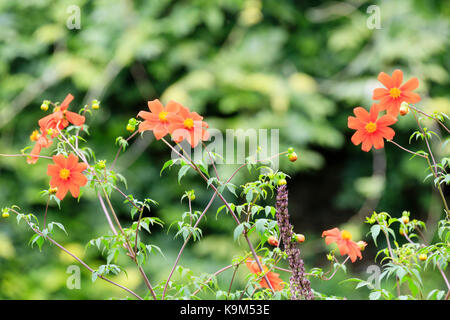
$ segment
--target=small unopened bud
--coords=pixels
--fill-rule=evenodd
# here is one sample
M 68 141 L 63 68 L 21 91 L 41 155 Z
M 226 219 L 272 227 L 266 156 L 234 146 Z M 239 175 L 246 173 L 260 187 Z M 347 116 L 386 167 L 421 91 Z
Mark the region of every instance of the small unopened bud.
M 280 179 L 278 182 L 278 184 L 279 186 L 284 185 L 288 184 L 287 183 L 286 179 Z
M 51 194 L 52 195 L 57 193 L 58 189 L 57 187 L 53 188 L 49 188 L 49 194 Z
M 422 261 L 426 261 L 427 259 L 427 254 L 423 254 L 425 253 L 419 255 L 419 260 Z
M 43 103 L 42 105 L 41 103 L 40 109 L 43 111 L 47 111 L 49 107 L 49 105 L 45 103 Z
M 274 246 L 278 246 L 279 244 L 278 240 L 274 236 L 270 236 L 267 240 L 270 245 Z
M 126 130 L 130 132 L 134 132 L 135 130 L 135 128 L 138 122 L 137 121 L 135 118 L 130 118 L 127 125 Z
M 126 129 L 126 130 L 130 132 L 134 132 L 135 130 L 135 126 L 131 125 L 132 124 L 127 124 Z
M 402 228 L 400 228 L 399 233 L 402 237 L 403 236 L 407 235 L 408 231 L 406 229 Z
M 93 100 L 92 103 L 92 109 L 97 110 L 98 110 L 100 106 L 99 105 L 99 101 L 97 100 Z
M 97 163 L 98 168 L 100 169 L 104 169 L 106 166 L 106 160 L 99 160 Z
M 39 132 L 38 130 L 34 130 L 30 136 L 30 140 L 34 142 L 37 141 L 40 136 Z
M 402 222 L 405 224 L 409 223 L 409 221 L 410 221 L 408 216 L 402 216 Z
M 5 209 L 2 209 L 2 217 L 4 218 L 8 218 L 10 216 L 9 211 L 7 208 L 3 208 Z
M 288 159 L 292 162 L 295 162 L 298 158 L 297 154 L 294 152 L 293 152 L 288 155 Z
M 294 152 L 294 148 L 290 147 L 289 149 L 288 147 L 288 153 L 290 154 Z
M 364 250 L 367 245 L 368 244 L 364 241 L 358 241 L 357 244 L 361 251 L 365 251 Z
M 296 234 L 295 236 L 295 240 L 299 243 L 303 243 L 305 240 L 305 236 L 302 234 Z
M 409 104 L 406 102 L 402 102 L 400 106 L 399 112 L 401 116 L 404 116 L 408 114 L 409 112 Z

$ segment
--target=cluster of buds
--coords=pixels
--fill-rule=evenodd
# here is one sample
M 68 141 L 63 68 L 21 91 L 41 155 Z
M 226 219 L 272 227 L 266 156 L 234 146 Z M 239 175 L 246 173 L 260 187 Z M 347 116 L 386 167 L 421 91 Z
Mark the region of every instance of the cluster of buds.
M 136 126 L 138 125 L 138 120 L 137 120 L 134 118 L 130 118 L 126 127 L 126 129 L 127 131 L 132 133 L 133 132 L 136 130 Z
M 194 201 L 196 199 L 195 192 L 194 190 L 189 190 L 191 191 L 186 191 L 185 196 L 186 194 L 186 196 L 190 201 Z
M 100 160 L 98 161 L 97 162 L 96 166 L 98 169 L 102 169 L 106 168 L 106 160 Z
M 58 189 L 57 187 L 53 188 L 50 187 L 48 190 L 49 194 L 51 195 L 55 195 L 57 193 Z
M 310 282 L 305 276 L 304 263 L 300 256 L 300 250 L 292 240 L 294 235 L 292 226 L 289 221 L 288 204 L 288 192 L 286 183 L 282 184 L 278 184 L 276 203 L 276 217 L 280 232 L 280 236 L 285 248 L 284 248 L 287 254 L 290 268 L 292 271 L 292 275 L 290 279 L 291 297 L 292 300 L 306 299 L 311 301 L 313 298 L 313 294 L 311 289 Z

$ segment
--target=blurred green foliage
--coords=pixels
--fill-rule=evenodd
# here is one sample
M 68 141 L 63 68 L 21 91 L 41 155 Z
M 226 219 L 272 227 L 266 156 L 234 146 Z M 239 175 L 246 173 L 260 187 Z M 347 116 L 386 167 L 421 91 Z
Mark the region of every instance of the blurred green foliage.
M 380 70 L 390 73 L 396 68 L 403 69 L 407 78 L 415 76 L 420 80 L 421 107 L 426 111 L 450 112 L 449 79 L 450 62 L 449 43 L 450 1 L 338 1 L 208 0 L 173 1 L 168 0 L 132 1 L 35 0 L 19 1 L 0 0 L 0 153 L 15 154 L 30 144 L 28 137 L 44 113 L 38 108 L 44 99 L 60 101 L 70 92 L 76 97 L 70 108 L 75 111 L 95 98 L 101 101 L 100 109 L 87 119 L 91 134 L 88 139 L 98 159 L 112 160 L 117 149 L 114 143 L 116 136 L 128 136 L 125 127 L 128 120 L 146 107 L 146 101 L 158 98 L 164 102 L 173 99 L 202 114 L 211 126 L 223 130 L 230 128 L 280 128 L 280 151 L 293 146 L 300 157 L 294 165 L 284 158 L 279 164 L 290 176 L 290 210 L 296 230 L 308 236 L 302 250 L 308 268 L 325 262 L 326 248 L 320 236 L 322 230 L 348 223 L 356 238 L 364 238 L 363 216 L 355 215 L 367 199 L 375 199 L 374 206 L 397 217 L 404 210 L 433 223 L 441 213 L 438 199 L 423 182 L 425 167 L 420 159 L 413 159 L 388 145 L 385 151 L 367 154 L 351 144 L 346 122 L 354 106 L 370 107 L 372 89 L 378 86 L 376 78 Z M 26 246 L 32 233 L 12 220 L 0 222 L 0 299 L 75 299 L 123 297 L 123 293 L 102 281 L 91 282 L 89 273 L 82 271 L 82 290 L 68 290 L 66 269 L 72 262 L 47 244 L 42 251 Z M 149 197 L 161 203 L 153 212 L 169 225 L 187 209 L 179 200 L 185 190 L 196 189 L 195 208 L 202 211 L 212 193 L 197 179 L 188 176 L 178 186 L 174 170 L 159 175 L 162 165 L 170 156 L 166 145 L 154 142 L 151 134 L 145 133 L 119 158 L 118 170 L 128 178 L 129 192 L 140 198 Z M 63 222 L 70 235 L 59 240 L 76 251 L 95 267 L 103 264 L 104 258 L 93 249 L 83 249 L 89 240 L 107 232 L 107 225 L 94 194 L 88 192 L 79 204 L 70 199 L 64 200 L 61 210 L 52 205 L 48 219 Z M 29 167 L 24 158 L 0 158 L 0 206 L 19 205 L 26 211 L 42 215 L 46 200 L 38 192 L 48 187 L 45 160 Z M 198 273 L 216 271 L 244 249 L 232 240 L 233 221 L 228 217 L 214 218 L 217 201 L 203 227 L 205 239 L 188 247 L 180 263 Z M 154 256 L 146 268 L 155 283 L 167 275 L 181 244 L 180 239 L 172 240 L 175 231 L 163 232 L 156 229 L 148 241 L 160 245 L 166 257 Z M 366 297 L 363 291 L 352 291 L 335 281 L 317 283 L 318 291 L 355 298 Z M 405 117 L 395 126 L 399 143 L 407 145 L 414 122 Z M 365 274 L 365 268 L 373 262 L 374 247 L 372 243 L 365 252 L 365 258 L 348 271 Z M 128 280 L 123 274 L 118 281 L 128 282 L 130 288 L 144 288 L 133 266 L 128 262 Z M 366 10 L 374 4 L 379 6 L 381 29 L 369 29 L 367 22 L 373 15 Z M 68 8 L 79 5 L 81 17 L 80 29 L 68 29 L 72 13 Z M 121 218 L 126 223 L 130 217 L 119 196 L 113 199 Z M 382 161 L 387 169 L 381 175 L 373 174 L 374 164 Z M 237 185 L 252 177 L 243 170 L 236 180 Z M 235 167 L 221 166 L 219 174 L 229 175 Z M 240 270 L 236 288 L 244 282 L 246 271 Z M 225 274 L 219 278 L 225 285 L 231 274 Z M 449 149 L 435 151 L 450 154 Z

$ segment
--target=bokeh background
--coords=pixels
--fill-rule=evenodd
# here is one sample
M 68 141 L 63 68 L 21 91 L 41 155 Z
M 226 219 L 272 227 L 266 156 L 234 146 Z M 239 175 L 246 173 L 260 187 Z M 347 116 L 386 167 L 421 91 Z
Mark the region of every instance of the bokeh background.
M 129 136 L 125 129 L 128 119 L 147 107 L 146 101 L 158 98 L 164 102 L 173 99 L 202 114 L 211 126 L 223 130 L 230 128 L 280 128 L 280 151 L 294 146 L 300 158 L 295 164 L 282 157 L 280 169 L 289 174 L 290 211 L 296 232 L 305 234 L 307 241 L 301 246 L 307 269 L 316 266 L 327 268 L 326 247 L 320 236 L 323 230 L 338 226 L 351 230 L 355 240 L 364 239 L 369 243 L 363 259 L 348 268 L 348 276 L 340 274 L 328 282 L 312 281 L 316 290 L 353 299 L 367 299 L 367 290 L 353 290 L 354 283 L 339 284 L 345 277 L 356 276 L 367 279 L 366 268 L 372 264 L 377 249 L 366 235 L 368 229 L 363 223 L 364 217 L 374 210 L 385 211 L 397 217 L 405 210 L 428 223 L 427 236 L 430 240 L 443 209 L 428 180 L 424 183 L 425 163 L 388 145 L 378 152 L 365 153 L 350 143 L 351 130 L 347 129 L 347 119 L 355 106 L 371 107 L 371 91 L 379 85 L 376 78 L 380 70 L 390 74 L 396 68 L 403 69 L 406 79 L 416 75 L 420 81 L 419 93 L 424 98 L 419 105 L 426 111 L 450 112 L 449 79 L 450 62 L 449 45 L 450 2 L 433 0 L 371 1 L 357 0 L 345 1 L 207 0 L 174 1 L 166 0 L 116 1 L 36 0 L 18 1 L 0 0 L 0 153 L 14 154 L 30 145 L 29 136 L 43 114 L 39 107 L 43 100 L 62 101 L 69 91 L 76 97 L 70 108 L 76 110 L 95 99 L 101 100 L 101 109 L 86 117 L 90 128 L 89 145 L 95 150 L 97 158 L 111 162 L 117 149 L 114 143 L 117 136 Z M 99 280 L 92 284 L 89 272 L 82 270 L 81 290 L 68 290 L 66 269 L 74 261 L 47 243 L 41 252 L 27 244 L 32 233 L 13 219 L 1 219 L 0 224 L 0 299 L 102 299 L 124 297 L 123 291 Z M 139 198 L 150 197 L 161 204 L 150 213 L 165 221 L 166 229 L 154 228 L 147 241 L 160 246 L 166 256 L 154 255 L 145 268 L 154 284 L 166 277 L 183 240 L 174 238 L 175 228 L 166 228 L 188 209 L 179 200 L 185 190 L 196 189 L 195 209 L 202 210 L 212 194 L 199 179 L 190 174 L 178 184 L 175 170 L 167 171 L 160 177 L 159 171 L 170 155 L 166 146 L 155 141 L 150 133 L 133 141 L 128 151 L 119 158 L 117 170 L 128 179 L 128 191 Z M 57 236 L 58 240 L 83 258 L 95 269 L 106 260 L 95 248 L 84 250 L 86 242 L 109 232 L 95 194 L 87 192 L 80 203 L 69 197 L 63 201 L 61 209 L 52 204 L 48 219 L 64 223 L 69 234 Z M 233 241 L 234 220 L 222 214 L 217 221 L 214 214 L 220 203 L 216 201 L 202 226 L 204 240 L 189 245 L 180 263 L 195 273 L 213 272 L 230 263 L 233 257 L 243 253 L 246 247 Z M 30 167 L 23 158 L 0 158 L 0 208 L 16 204 L 26 211 L 43 216 L 46 200 L 38 192 L 48 187 L 45 159 Z M 140 292 L 146 290 L 137 272 L 128 259 L 122 259 L 129 276 L 122 274 L 114 279 Z M 406 146 L 414 127 L 413 118 L 405 117 L 395 125 L 397 141 Z M 72 4 L 80 7 L 81 28 L 70 30 L 67 26 Z M 124 225 L 130 222 L 128 209 L 118 194 L 112 198 Z M 235 178 L 236 186 L 256 177 L 244 171 Z M 429 272 L 425 285 L 440 285 L 437 272 Z M 247 271 L 243 267 L 233 289 L 243 288 Z M 230 272 L 219 276 L 219 282 L 227 289 Z M 374 18 L 380 12 L 380 29 L 369 28 Z M 219 173 L 227 176 L 236 166 L 222 166 Z M 436 142 L 436 152 L 450 154 Z M 373 4 L 377 11 L 367 10 Z

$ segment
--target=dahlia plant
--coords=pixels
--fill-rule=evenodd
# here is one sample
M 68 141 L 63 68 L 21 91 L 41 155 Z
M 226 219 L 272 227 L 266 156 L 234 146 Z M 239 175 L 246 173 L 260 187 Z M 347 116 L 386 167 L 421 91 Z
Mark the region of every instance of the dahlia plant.
M 24 157 L 31 166 L 39 160 L 48 162 L 47 171 L 50 186 L 41 192 L 47 199 L 47 204 L 39 214 L 27 213 L 15 203 L 3 208 L 2 217 L 16 216 L 18 222 L 24 221 L 33 233 L 29 243 L 42 249 L 45 244 L 55 245 L 92 273 L 93 282 L 100 279 L 124 290 L 130 299 L 201 299 L 205 292 L 213 293 L 217 299 L 306 299 L 344 299 L 331 292 L 318 292 L 313 285 L 319 281 L 329 281 L 339 272 L 346 272 L 346 262 L 362 263 L 364 249 L 369 245 L 379 245 L 381 236 L 386 247 L 381 247 L 376 256 L 382 268 L 378 286 L 369 281 L 352 277 L 345 281 L 358 281 L 357 288 L 366 287 L 370 290 L 369 299 L 449 299 L 450 287 L 446 271 L 450 255 L 450 213 L 443 188 L 450 183 L 449 157 L 437 158 L 432 147 L 443 148 L 449 140 L 430 130 L 424 126 L 424 120 L 430 119 L 436 123 L 442 134 L 450 133 L 445 124 L 449 117 L 441 113 L 427 114 L 414 104 L 420 101 L 420 96 L 412 91 L 420 85 L 416 77 L 403 84 L 403 72 L 395 70 L 392 77 L 382 72 L 378 78 L 385 87 L 374 89 L 373 99 L 377 101 L 368 111 L 362 107 L 355 107 L 354 116 L 348 117 L 348 128 L 356 130 L 351 139 L 352 144 L 362 145 L 362 151 L 384 148 L 385 141 L 402 150 L 423 159 L 443 204 L 443 218 L 437 223 L 438 233 L 430 244 L 423 237 L 424 223 L 412 218 L 410 213 L 405 211 L 400 217 L 383 212 L 373 212 L 365 221 L 371 226 L 367 239 L 354 241 L 350 232 L 331 225 L 323 227 L 324 246 L 332 246 L 322 261 L 329 261 L 330 269 L 326 271 L 318 267 L 307 269 L 301 247 L 307 239 L 304 235 L 295 233 L 289 214 L 288 177 L 284 172 L 271 169 L 269 160 L 286 155 L 291 162 L 299 158 L 292 148 L 263 160 L 253 154 L 228 177 L 220 176 L 216 161 L 221 155 L 208 150 L 206 143 L 209 139 L 208 124 L 199 114 L 174 101 L 169 101 L 165 106 L 158 100 L 148 101 L 149 111 L 142 110 L 125 125 L 130 134 L 128 138 L 118 137 L 116 143 L 120 146 L 113 161 L 96 160 L 94 151 L 87 145 L 88 127 L 85 123 L 87 114 L 101 109 L 97 99 L 77 112 L 67 110 L 74 97 L 68 94 L 61 104 L 45 100 L 40 108 L 46 113 L 52 105 L 53 111 L 38 121 L 38 128 L 29 136 L 34 146 L 23 149 L 21 154 L 3 156 Z M 196 173 L 213 192 L 208 203 L 200 210 L 194 209 L 195 189 L 180 195 L 182 201 L 187 201 L 188 210 L 173 225 L 177 227 L 176 237 L 182 237 L 183 243 L 175 259 L 168 267 L 166 279 L 157 283 L 147 273 L 146 264 L 153 253 L 163 253 L 165 249 L 144 241 L 143 232 L 150 233 L 154 227 L 165 227 L 165 222 L 151 214 L 152 207 L 159 204 L 152 198 L 139 199 L 125 191 L 126 178 L 115 170 L 115 164 L 121 153 L 126 151 L 130 141 L 150 130 L 158 143 L 164 143 L 175 157 L 162 164 L 161 174 L 169 167 L 178 167 L 178 181 L 190 171 Z M 100 204 L 101 212 L 92 212 L 104 216 L 109 232 L 89 241 L 87 247 L 95 247 L 105 255 L 104 264 L 93 268 L 53 237 L 57 229 L 67 232 L 61 222 L 47 222 L 47 214 L 52 200 L 58 204 L 71 196 L 79 201 L 87 191 L 94 193 Z M 230 238 L 246 243 L 246 250 L 216 272 L 195 275 L 188 269 L 180 265 L 180 260 L 189 241 L 202 241 L 201 223 L 217 197 L 222 202 L 216 213 L 216 219 L 232 218 L 236 226 Z M 395 133 L 393 126 L 407 114 L 412 114 L 418 127 L 409 141 L 424 141 L 426 150 L 413 151 L 394 141 Z M 124 271 L 117 261 L 120 256 L 128 257 L 136 267 L 146 287 L 146 291 L 136 292 L 112 280 L 110 276 Z M 430 290 L 424 288 L 423 270 L 433 268 L 442 278 L 442 286 Z M 119 219 L 111 200 L 113 194 L 121 197 L 130 211 L 130 219 Z M 234 177 L 245 166 L 258 177 L 238 187 L 232 183 Z M 231 290 L 238 268 L 245 268 L 248 275 L 246 285 L 238 290 Z M 203 147 L 204 158 L 193 159 L 186 145 L 190 148 Z M 225 272 L 231 272 L 231 283 L 218 283 L 217 276 Z M 234 199 L 225 199 L 224 190 L 234 195 Z M 402 239 L 395 238 L 397 226 Z M 181 273 L 181 279 L 174 277 L 175 273 Z M 394 287 L 390 286 L 389 278 L 393 279 Z

